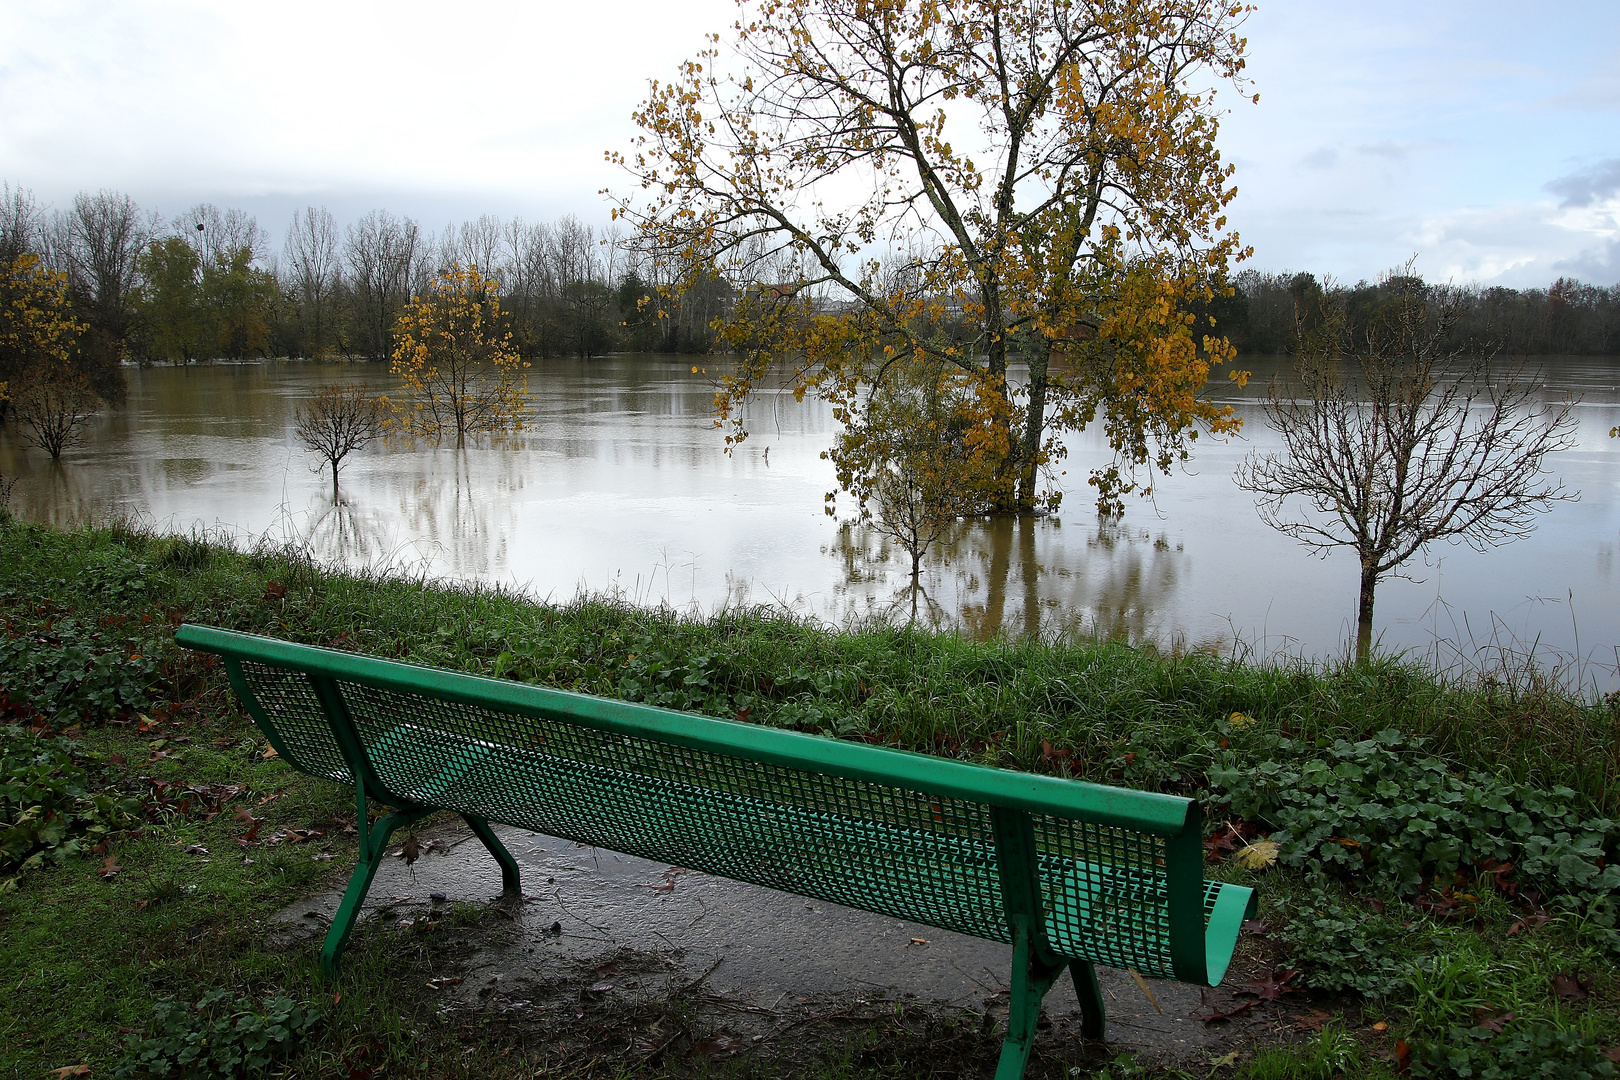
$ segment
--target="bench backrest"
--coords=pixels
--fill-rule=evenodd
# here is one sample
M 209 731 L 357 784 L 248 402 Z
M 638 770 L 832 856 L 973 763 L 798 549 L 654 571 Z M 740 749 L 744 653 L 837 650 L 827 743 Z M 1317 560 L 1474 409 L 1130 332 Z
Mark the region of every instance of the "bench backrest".
M 1028 903 L 1056 954 L 1193 982 L 1206 982 L 1204 928 L 1217 888 L 1202 881 L 1201 819 L 1195 801 L 984 766 L 188 625 L 176 634 L 179 644 L 221 655 L 238 696 L 282 758 L 307 774 L 361 786 L 368 796 L 397 807 L 429 806 L 986 938 L 1008 942 L 1011 904 Z

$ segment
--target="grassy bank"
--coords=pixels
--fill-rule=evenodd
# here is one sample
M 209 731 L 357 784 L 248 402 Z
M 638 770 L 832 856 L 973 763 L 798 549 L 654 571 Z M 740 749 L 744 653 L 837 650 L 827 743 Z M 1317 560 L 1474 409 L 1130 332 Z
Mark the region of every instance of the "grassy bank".
M 441 1018 L 426 980 L 454 970 L 457 940 L 483 932 L 478 911 L 463 911 L 425 938 L 366 927 L 336 991 L 316 978 L 308 945 L 277 945 L 265 924 L 280 907 L 344 871 L 353 858 L 352 801 L 263 757 L 264 741 L 238 716 L 215 666 L 173 648 L 168 635 L 184 620 L 1019 768 L 1200 796 L 1211 810 L 1211 873 L 1260 884 L 1265 908 L 1244 953 L 1260 974 L 1294 970 L 1274 1008 L 1328 1013 L 1279 1047 L 1241 1046 L 1225 1075 L 1306 1075 L 1384 1075 L 1405 1061 L 1416 1074 L 1467 1075 L 1445 1060 L 1552 1060 L 1570 1076 L 1602 1075 L 1604 1050 L 1620 1042 L 1613 894 L 1620 877 L 1620 711 L 1614 702 L 1585 703 L 1546 684 L 1441 681 L 1413 666 L 1386 660 L 1367 667 L 1247 666 L 1205 655 L 1169 656 L 1100 642 L 970 641 L 899 627 L 842 633 L 763 612 L 732 612 L 697 621 L 599 599 L 549 607 L 504 592 L 326 572 L 291 550 L 247 554 L 121 528 L 63 533 L 10 523 L 0 528 L 0 671 L 14 728 L 7 761 L 29 760 L 36 801 L 50 776 L 74 771 L 74 837 L 33 839 L 0 864 L 0 977 L 15 991 L 0 1000 L 0 1075 L 27 1076 L 81 1064 L 108 1075 L 131 1039 L 154 1033 L 153 1002 L 220 988 L 242 997 L 235 1016 L 263 1015 L 271 1067 L 297 1075 L 979 1075 L 993 1059 L 995 1040 L 933 1017 L 888 1013 L 819 1034 L 786 1055 L 626 1054 L 585 1061 L 558 1051 L 575 1034 L 519 1029 L 497 1015 Z M 1031 1076 L 1105 1067 L 1094 1051 L 1047 1047 Z M 680 1047 L 713 1045 L 679 1000 L 657 1005 L 692 1030 Z M 602 1046 L 649 1018 L 600 1015 Z M 320 1017 L 295 1041 L 300 1016 L 264 1000 L 279 994 Z M 194 1011 L 168 1025 L 175 1046 L 201 1021 Z

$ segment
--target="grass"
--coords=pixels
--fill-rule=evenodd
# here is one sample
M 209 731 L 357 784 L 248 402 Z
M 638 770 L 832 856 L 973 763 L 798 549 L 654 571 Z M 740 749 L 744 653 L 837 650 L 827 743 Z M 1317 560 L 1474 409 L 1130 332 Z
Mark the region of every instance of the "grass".
M 185 620 L 1015 767 L 1167 791 L 1202 795 L 1220 747 L 1283 733 L 1305 744 L 1401 729 L 1454 766 L 1540 787 L 1570 786 L 1589 816 L 1620 816 L 1620 704 L 1586 701 L 1538 678 L 1459 680 L 1385 657 L 1370 666 L 1251 665 L 1204 654 L 1169 655 L 1096 641 L 999 640 L 983 644 L 903 626 L 837 631 L 769 612 L 732 611 L 697 620 L 600 597 L 547 606 L 503 590 L 323 570 L 294 549 L 235 552 L 197 538 L 153 536 L 127 526 L 65 532 L 0 522 L 0 607 L 11 641 L 69 620 L 102 643 L 155 659 L 148 705 L 55 718 L 74 727 L 107 787 L 147 799 L 147 823 L 96 855 L 24 873 L 0 901 L 0 1077 L 22 1077 L 82 1064 L 104 1076 L 163 995 L 192 1000 L 213 986 L 319 1004 L 326 1018 L 303 1048 L 277 1067 L 290 1076 L 970 1076 L 988 1074 L 999 1041 L 981 1019 L 891 1008 L 809 1021 L 756 1051 L 714 1054 L 715 1019 L 678 993 L 659 1000 L 593 1004 L 576 1020 L 521 1023 L 495 1010 L 445 1015 L 425 981 L 454 972 L 463 943 L 498 929 L 461 914 L 425 936 L 362 925 L 336 990 L 318 978 L 309 943 L 278 944 L 270 920 L 287 903 L 345 875 L 354 858 L 351 797 L 263 758 L 264 740 L 239 716 L 217 667 L 171 646 L 170 628 Z M 1392 1072 L 1397 1039 L 1442 1039 L 1451 1028 L 1511 1012 L 1607 1047 L 1620 1041 L 1620 987 L 1604 928 L 1576 910 L 1554 910 L 1520 928 L 1526 908 L 1485 889 L 1460 910 L 1440 912 L 1280 866 L 1257 874 L 1223 863 L 1210 873 L 1262 884 L 1263 920 L 1282 928 L 1299 903 L 1335 902 L 1374 931 L 1403 988 L 1379 1001 L 1297 994 L 1272 1009 L 1324 1009 L 1339 1017 L 1319 1032 L 1300 1027 L 1286 1044 L 1242 1043 L 1231 1063 L 1185 1063 L 1186 1075 L 1372 1077 Z M 1099 1058 L 1075 1045 L 1045 1049 L 1030 1075 L 1174 1075 Z M 1289 958 L 1277 931 L 1246 941 L 1255 972 Z M 1591 997 L 1571 1002 L 1550 991 L 1555 975 L 1580 977 Z M 242 812 L 263 818 L 258 835 L 294 838 L 242 847 Z M 656 1029 L 670 1040 L 658 1055 L 638 1051 L 637 1033 Z M 174 795 L 188 786 L 204 793 L 184 807 Z M 243 790 L 210 803 L 222 784 Z

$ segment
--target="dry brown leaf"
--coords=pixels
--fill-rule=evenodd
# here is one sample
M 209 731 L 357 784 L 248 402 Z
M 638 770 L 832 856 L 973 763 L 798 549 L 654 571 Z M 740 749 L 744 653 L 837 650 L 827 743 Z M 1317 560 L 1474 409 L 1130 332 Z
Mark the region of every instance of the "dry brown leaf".
M 1560 973 L 1554 976 L 1552 982 L 1553 991 L 1556 996 L 1567 1001 L 1579 1001 L 1584 1000 L 1590 996 L 1590 981 L 1581 979 L 1577 976 Z
M 1163 1016 L 1163 1010 L 1149 986 L 1140 974 L 1133 968 L 1126 968 L 1129 974 L 1153 1006 L 1159 1015 Z
M 115 856 L 108 855 L 98 873 L 105 879 L 111 879 L 120 873 L 122 869 Z
M 89 1076 L 91 1070 L 89 1065 L 79 1064 L 50 1070 L 48 1075 L 63 1080 L 73 1077 Z

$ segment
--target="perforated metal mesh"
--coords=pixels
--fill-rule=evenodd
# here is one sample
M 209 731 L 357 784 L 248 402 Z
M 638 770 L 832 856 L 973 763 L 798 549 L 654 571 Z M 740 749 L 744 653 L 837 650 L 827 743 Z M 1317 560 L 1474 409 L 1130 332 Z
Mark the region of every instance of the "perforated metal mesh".
M 1141 973 L 1173 977 L 1169 947 L 1169 916 L 1165 877 L 1165 843 L 1160 837 L 1046 815 L 1032 815 L 1047 913 L 1047 932 L 1052 949 L 1061 955 L 1098 962 L 1117 968 L 1131 967 Z
M 341 684 L 349 712 L 381 782 L 401 797 L 592 845 L 992 939 L 1008 942 L 990 816 L 982 805 L 612 734 L 561 722 L 535 719 L 352 684 Z
M 254 698 L 273 728 L 293 767 L 312 775 L 345 783 L 353 783 L 351 775 L 307 674 L 243 660 L 242 670 Z

